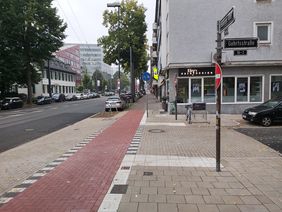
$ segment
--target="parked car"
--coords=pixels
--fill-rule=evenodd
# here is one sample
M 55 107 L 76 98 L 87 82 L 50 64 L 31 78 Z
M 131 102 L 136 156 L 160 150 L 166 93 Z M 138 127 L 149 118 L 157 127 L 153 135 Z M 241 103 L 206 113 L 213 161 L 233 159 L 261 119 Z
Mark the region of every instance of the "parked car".
M 246 109 L 242 114 L 242 118 L 251 122 L 254 122 L 259 123 L 266 127 L 270 126 L 273 122 L 282 122 L 282 97 L 278 98 L 276 98 L 254 107 Z
M 77 99 L 78 100 L 82 100 L 84 98 L 82 93 L 76 93 L 75 95 Z
M 93 97 L 94 98 L 100 98 L 100 94 L 94 92 L 92 93 Z
M 52 97 L 53 101 L 57 102 L 61 102 L 65 101 L 65 95 L 61 93 L 56 93 L 52 95 Z
M 23 106 L 23 101 L 18 97 L 8 97 L 10 98 L 5 98 L 2 102 L 1 109 L 3 110 L 7 109 L 22 108 Z
M 110 97 L 106 100 L 105 105 L 105 111 L 116 110 L 123 110 L 125 107 L 125 103 L 120 97 L 116 96 L 111 96 L 113 97 Z
M 76 95 L 74 94 L 68 94 L 65 96 L 65 100 L 68 101 L 74 101 L 78 99 Z
M 52 98 L 51 98 L 47 96 L 38 96 L 36 99 L 36 104 L 40 105 L 47 104 L 51 104 L 52 102 Z

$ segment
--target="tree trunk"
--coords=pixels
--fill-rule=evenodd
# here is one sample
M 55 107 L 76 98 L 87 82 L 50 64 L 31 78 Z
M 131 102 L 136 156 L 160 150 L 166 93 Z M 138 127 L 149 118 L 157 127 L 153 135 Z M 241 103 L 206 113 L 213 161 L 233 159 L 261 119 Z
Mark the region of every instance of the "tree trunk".
M 27 64 L 27 71 L 26 75 L 27 79 L 27 85 L 28 93 L 27 100 L 27 104 L 31 105 L 32 103 L 32 94 L 33 96 L 32 89 L 32 78 L 31 80 L 32 69 L 30 65 L 31 64 Z

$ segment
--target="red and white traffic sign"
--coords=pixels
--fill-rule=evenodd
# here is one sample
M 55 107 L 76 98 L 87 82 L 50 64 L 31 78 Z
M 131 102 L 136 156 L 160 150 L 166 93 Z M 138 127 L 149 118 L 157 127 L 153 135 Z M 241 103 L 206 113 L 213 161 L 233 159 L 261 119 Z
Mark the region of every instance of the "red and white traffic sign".
M 215 84 L 216 90 L 220 87 L 222 75 L 222 70 L 219 64 L 217 63 L 215 63 Z

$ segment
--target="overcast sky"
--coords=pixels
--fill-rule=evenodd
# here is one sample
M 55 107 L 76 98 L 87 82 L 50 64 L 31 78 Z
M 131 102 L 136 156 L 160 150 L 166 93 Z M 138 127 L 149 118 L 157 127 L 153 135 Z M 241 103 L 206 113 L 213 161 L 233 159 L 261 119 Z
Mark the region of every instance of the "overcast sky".
M 58 13 L 61 18 L 69 25 L 66 31 L 67 38 L 65 40 L 66 43 L 82 43 L 95 44 L 97 43 L 97 39 L 103 35 L 107 35 L 107 29 L 102 25 L 103 17 L 102 18 L 103 13 L 107 8 L 107 3 L 117 2 L 115 0 L 54 0 L 53 5 L 58 8 Z M 151 44 L 152 32 L 152 25 L 154 21 L 155 4 L 155 0 L 138 0 L 138 4 L 143 4 L 147 10 L 145 14 L 148 28 L 147 37 L 149 41 L 149 45 Z M 112 7 L 108 9 L 113 9 Z

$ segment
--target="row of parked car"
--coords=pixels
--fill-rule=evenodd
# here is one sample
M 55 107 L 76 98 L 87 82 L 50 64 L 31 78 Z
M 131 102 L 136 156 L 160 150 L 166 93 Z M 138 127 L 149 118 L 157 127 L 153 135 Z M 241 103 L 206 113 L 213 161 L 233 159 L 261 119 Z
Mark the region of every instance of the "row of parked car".
M 99 94 L 95 93 L 83 93 L 67 94 L 67 95 L 60 93 L 56 93 L 51 96 L 53 97 L 45 96 L 39 96 L 34 99 L 33 102 L 38 105 L 51 104 L 52 102 L 56 102 L 71 101 L 87 99 L 94 98 L 99 98 L 100 96 Z M 24 104 L 23 100 L 19 97 L 8 97 L 3 100 L 0 100 L 0 109 L 3 110 L 19 108 L 22 108 Z
M 38 96 L 35 101 L 35 103 L 40 105 L 43 104 L 49 104 L 53 102 L 73 101 L 78 100 L 88 99 L 95 98 L 99 98 L 100 96 L 99 94 L 95 93 L 81 93 L 67 94 L 67 95 L 60 93 L 56 93 L 52 95 L 52 98 L 51 98 L 47 96 Z

